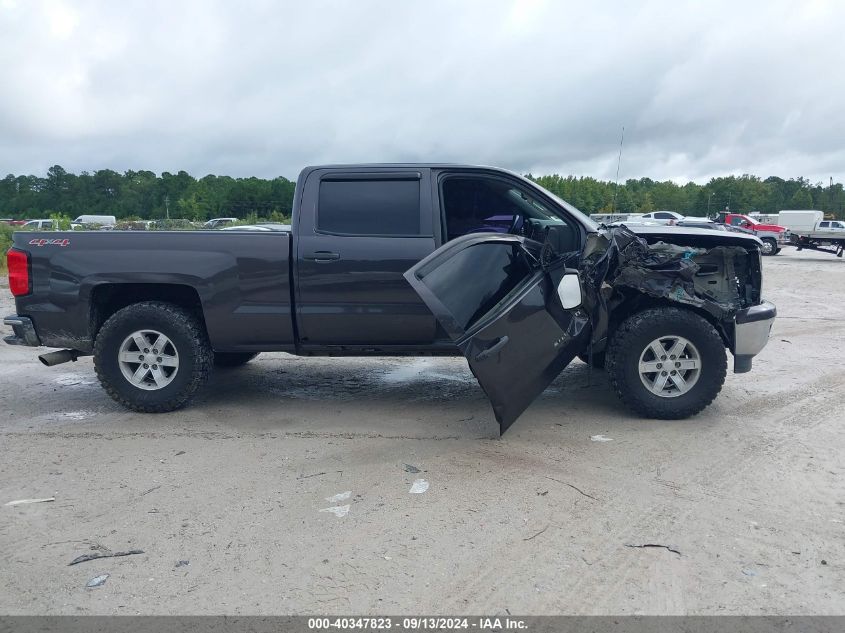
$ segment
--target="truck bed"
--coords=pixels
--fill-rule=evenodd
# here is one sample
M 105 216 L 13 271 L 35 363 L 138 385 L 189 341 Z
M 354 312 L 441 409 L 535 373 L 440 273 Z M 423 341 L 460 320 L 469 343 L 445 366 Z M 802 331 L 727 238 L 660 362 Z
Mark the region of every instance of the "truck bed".
M 33 292 L 17 299 L 19 313 L 31 315 L 44 346 L 73 348 L 85 352 L 92 351 L 94 332 L 102 318 L 98 312 L 153 297 L 161 298 L 162 288 L 176 300 L 201 309 L 212 346 L 217 351 L 291 350 L 295 346 L 290 275 L 291 234 L 287 232 L 189 231 L 111 231 L 107 232 L 20 232 L 14 234 L 14 245 L 29 252 L 31 260 Z
M 811 231 L 793 230 L 791 233 L 798 236 L 818 240 L 828 240 L 832 242 L 845 242 L 845 231 L 821 231 L 817 230 Z

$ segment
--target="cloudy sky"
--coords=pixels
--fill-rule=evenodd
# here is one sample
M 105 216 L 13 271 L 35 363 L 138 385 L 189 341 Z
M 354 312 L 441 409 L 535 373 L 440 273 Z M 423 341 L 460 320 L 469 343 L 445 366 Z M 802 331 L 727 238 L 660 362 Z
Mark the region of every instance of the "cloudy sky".
M 418 0 L 414 2 L 240 1 L 95 2 L 64 0 L 0 0 L 0 173 L 43 173 L 56 162 L 69 170 L 128 169 L 293 178 L 303 164 L 372 161 L 452 161 L 500 165 L 519 171 L 614 177 L 621 127 L 626 126 L 621 176 L 698 181 L 729 173 L 845 179 L 845 1 L 682 2 L 678 0 L 607 3 L 552 0 Z

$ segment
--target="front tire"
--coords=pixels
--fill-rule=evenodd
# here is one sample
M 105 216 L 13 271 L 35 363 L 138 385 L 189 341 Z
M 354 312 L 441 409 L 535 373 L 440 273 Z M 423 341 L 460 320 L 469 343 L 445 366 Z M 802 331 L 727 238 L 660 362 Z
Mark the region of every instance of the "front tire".
M 713 401 L 720 391 L 726 377 L 727 361 L 724 343 L 712 324 L 693 311 L 672 307 L 647 309 L 628 317 L 614 333 L 608 345 L 606 356 L 606 366 L 612 387 L 625 405 L 645 417 L 661 419 L 683 419 L 699 413 Z
M 94 366 L 102 386 L 113 399 L 129 409 L 146 413 L 168 412 L 183 407 L 207 381 L 213 367 L 213 354 L 203 325 L 194 315 L 178 306 L 162 302 L 142 302 L 125 307 L 114 314 L 104 323 L 97 335 L 94 348 Z

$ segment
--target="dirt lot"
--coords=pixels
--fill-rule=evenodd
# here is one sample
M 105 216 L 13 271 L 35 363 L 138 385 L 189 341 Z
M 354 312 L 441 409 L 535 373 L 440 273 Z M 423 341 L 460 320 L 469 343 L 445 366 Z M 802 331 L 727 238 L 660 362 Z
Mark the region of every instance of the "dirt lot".
M 189 410 L 165 415 L 137 415 L 115 405 L 97 385 L 90 359 L 49 369 L 38 364 L 35 349 L 0 346 L 0 614 L 336 613 L 693 614 L 845 614 L 845 434 L 841 425 L 845 394 L 845 260 L 789 249 L 765 262 L 765 293 L 781 312 L 769 345 L 748 375 L 729 375 L 721 397 L 699 417 L 678 423 L 633 418 L 613 397 L 602 375 L 576 360 L 501 440 L 488 404 L 462 359 L 302 359 L 267 353 L 245 368 L 218 372 L 204 395 Z M 145 553 L 67 566 L 71 560 L 98 547 Z M 19 498 L 55 496 L 56 502 L 8 507 L 1 504 Z M 0 309 L 14 311 L 6 286 L 1 287 Z M 86 590 L 87 581 L 109 573 L 105 586 Z M 426 493 L 408 493 L 417 478 L 429 483 Z M 342 517 L 324 509 L 350 505 Z M 347 501 L 326 499 L 350 491 Z

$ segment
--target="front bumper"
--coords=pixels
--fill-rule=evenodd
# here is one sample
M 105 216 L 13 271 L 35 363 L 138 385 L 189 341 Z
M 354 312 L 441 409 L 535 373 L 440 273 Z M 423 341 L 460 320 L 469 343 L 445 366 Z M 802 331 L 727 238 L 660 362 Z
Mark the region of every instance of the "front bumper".
M 750 371 L 752 367 L 752 360 L 766 345 L 777 313 L 775 305 L 764 300 L 758 305 L 737 312 L 735 319 L 734 362 L 734 373 L 744 373 Z
M 30 318 L 15 315 L 11 315 L 4 318 L 3 323 L 13 328 L 14 334 L 4 337 L 4 343 L 11 345 L 23 345 L 36 347 L 42 345 Z

